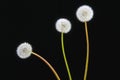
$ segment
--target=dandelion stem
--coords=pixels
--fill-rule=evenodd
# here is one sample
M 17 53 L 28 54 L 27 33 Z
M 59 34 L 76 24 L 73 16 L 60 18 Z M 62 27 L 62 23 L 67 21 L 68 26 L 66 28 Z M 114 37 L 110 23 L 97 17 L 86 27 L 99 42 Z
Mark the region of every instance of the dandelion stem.
M 67 69 L 68 77 L 69 75 L 69 80 L 73 80 L 72 79 L 70 71 L 66 57 L 64 46 L 64 40 L 63 42 L 64 38 L 64 35 L 63 37 L 64 33 L 61 33 L 61 41 L 62 51 L 65 63 Z
M 85 69 L 84 76 L 84 80 L 86 80 L 87 76 L 88 69 L 89 57 L 89 44 L 88 31 L 87 26 L 87 22 L 85 22 L 85 27 L 86 39 L 87 49 L 86 60 Z
M 57 80 L 61 80 L 57 73 L 50 63 L 41 56 L 36 53 L 33 52 L 31 53 L 40 59 L 51 69 L 55 76 L 56 76 Z

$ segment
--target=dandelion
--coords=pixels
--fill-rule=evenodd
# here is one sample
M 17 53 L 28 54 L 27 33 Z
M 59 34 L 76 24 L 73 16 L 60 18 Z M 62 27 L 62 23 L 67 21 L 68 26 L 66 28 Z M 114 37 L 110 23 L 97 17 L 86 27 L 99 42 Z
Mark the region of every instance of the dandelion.
M 32 52 L 32 47 L 29 43 L 25 42 L 23 43 L 21 43 L 17 48 L 17 54 L 20 58 L 24 59 L 28 58 L 32 53 L 34 55 L 44 62 L 51 70 L 54 74 L 56 76 L 57 80 L 61 80 L 57 73 L 50 63 L 45 59 L 41 56 L 34 52 Z
M 21 44 L 17 47 L 17 54 L 20 58 L 25 59 L 29 57 L 32 53 L 32 48 L 30 44 L 26 42 L 25 42 Z
M 68 33 L 71 29 L 71 24 L 69 20 L 64 18 L 59 18 L 61 19 L 58 19 L 55 26 L 56 26 L 57 31 L 61 32 L 61 46 L 64 60 L 66 67 L 69 78 L 69 80 L 72 80 L 71 74 L 67 60 L 64 47 L 64 33 Z
M 63 33 L 68 33 L 71 29 L 71 23 L 68 19 L 62 18 L 61 18 L 57 20 L 55 25 L 57 26 L 55 26 L 57 31 Z
M 86 5 L 83 5 L 79 7 L 76 12 L 76 16 L 78 20 L 82 22 L 86 22 L 90 21 L 93 17 L 93 13 L 94 15 L 93 10 L 90 6 Z
M 79 7 L 76 12 L 76 16 L 80 22 L 84 22 L 85 26 L 86 42 L 86 47 L 87 47 L 86 51 L 87 49 L 86 54 L 86 60 L 85 67 L 84 76 L 84 80 L 86 80 L 87 76 L 88 69 L 89 57 L 89 42 L 88 31 L 87 26 L 88 28 L 87 23 L 87 22 L 91 20 L 93 17 L 93 11 L 91 7 L 87 5 L 83 5 Z

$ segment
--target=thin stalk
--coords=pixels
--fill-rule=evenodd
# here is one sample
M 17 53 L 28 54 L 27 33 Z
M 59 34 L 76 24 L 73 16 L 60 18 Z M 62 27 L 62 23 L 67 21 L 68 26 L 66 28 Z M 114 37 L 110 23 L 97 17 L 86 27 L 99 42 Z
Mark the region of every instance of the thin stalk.
M 43 61 L 51 70 L 54 74 L 56 76 L 57 80 L 61 80 L 57 73 L 50 63 L 45 59 L 41 56 L 36 53 L 32 52 L 33 56 L 34 55 Z
M 85 27 L 86 39 L 86 44 L 87 48 L 86 59 L 85 69 L 84 76 L 84 80 L 86 80 L 88 71 L 88 67 L 89 59 L 89 42 L 88 31 L 87 26 L 87 22 L 85 22 Z
M 66 57 L 64 46 L 64 35 L 63 37 L 64 33 L 61 33 L 61 41 L 62 51 L 64 59 L 64 60 L 66 67 L 69 78 L 69 80 L 73 80 L 72 79 L 70 71 Z

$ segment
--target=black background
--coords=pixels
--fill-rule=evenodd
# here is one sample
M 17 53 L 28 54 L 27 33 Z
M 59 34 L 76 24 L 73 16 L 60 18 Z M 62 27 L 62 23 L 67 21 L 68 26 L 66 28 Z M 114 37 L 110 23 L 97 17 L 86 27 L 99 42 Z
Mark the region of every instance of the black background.
M 30 79 L 35 80 L 56 80 L 55 76 L 53 74 L 49 68 L 41 61 L 33 55 L 29 58 L 24 60 L 20 59 L 16 54 L 16 49 L 19 44 L 23 42 L 27 42 L 31 44 L 33 48 L 33 51 L 37 53 L 42 56 L 51 63 L 60 76 L 62 80 L 68 80 L 68 77 L 64 62 L 64 60 L 62 56 L 60 38 L 60 33 L 56 31 L 55 27 L 55 23 L 57 19 L 62 18 L 66 18 L 70 20 L 72 24 L 72 28 L 70 32 L 69 33 L 64 35 L 64 38 L 66 53 L 73 80 L 83 80 L 84 67 L 85 63 L 86 51 L 86 45 L 85 36 L 84 23 L 79 22 L 76 17 L 75 13 L 77 8 L 82 5 L 86 4 L 92 7 L 94 11 L 94 15 L 93 19 L 89 22 L 88 21 L 88 26 L 90 45 L 90 59 L 87 80 L 108 80 L 109 78 L 113 80 L 119 80 L 118 76 L 119 68 L 119 42 L 119 10 L 119 2 L 106 0 L 107 1 L 101 0 L 47 0 L 43 0 L 35 1 L 37 0 L 29 1 L 26 0 L 22 1 L 10 1 L 4 0 L 0 2 L 0 41 L 1 52 L 0 59 L 0 67 L 1 79 L 3 76 L 4 80 L 7 80 L 7 78 L 11 79 L 20 80 L 18 79 L 26 80 Z

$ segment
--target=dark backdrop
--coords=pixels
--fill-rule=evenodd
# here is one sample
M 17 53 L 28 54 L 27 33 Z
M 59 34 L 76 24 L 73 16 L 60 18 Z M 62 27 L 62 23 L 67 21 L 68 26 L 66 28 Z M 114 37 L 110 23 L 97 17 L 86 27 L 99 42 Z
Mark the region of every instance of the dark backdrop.
M 11 79 L 20 80 L 26 80 L 30 79 L 35 80 L 56 80 L 55 76 L 53 74 L 49 68 L 41 61 L 33 55 L 29 58 L 24 60 L 20 59 L 16 54 L 16 49 L 19 44 L 23 42 L 28 42 L 32 45 L 33 49 L 33 51 L 44 57 L 45 59 L 49 61 L 56 70 L 60 76 L 62 80 L 68 80 L 68 77 L 61 50 L 60 37 L 60 33 L 57 32 L 55 28 L 55 24 L 56 20 L 63 17 L 68 19 L 70 20 L 72 24 L 72 28 L 70 32 L 69 33 L 64 35 L 64 40 L 65 44 L 66 54 L 71 72 L 73 79 L 74 80 L 83 80 L 84 67 L 85 63 L 86 51 L 85 32 L 84 27 L 84 23 L 79 22 L 76 17 L 75 13 L 77 8 L 82 5 L 86 4 L 92 7 L 94 11 L 94 15 L 93 19 L 89 22 L 88 23 L 88 27 L 90 43 L 90 59 L 87 80 L 108 80 L 109 78 L 113 80 L 119 80 L 118 76 L 119 68 L 119 42 L 119 6 L 116 1 L 102 0 L 41 0 L 37 1 L 37 0 L 11 1 L 4 0 L 0 2 L 0 45 L 1 49 L 0 56 L 0 71 L 2 80 L 7 80 L 7 78 Z

